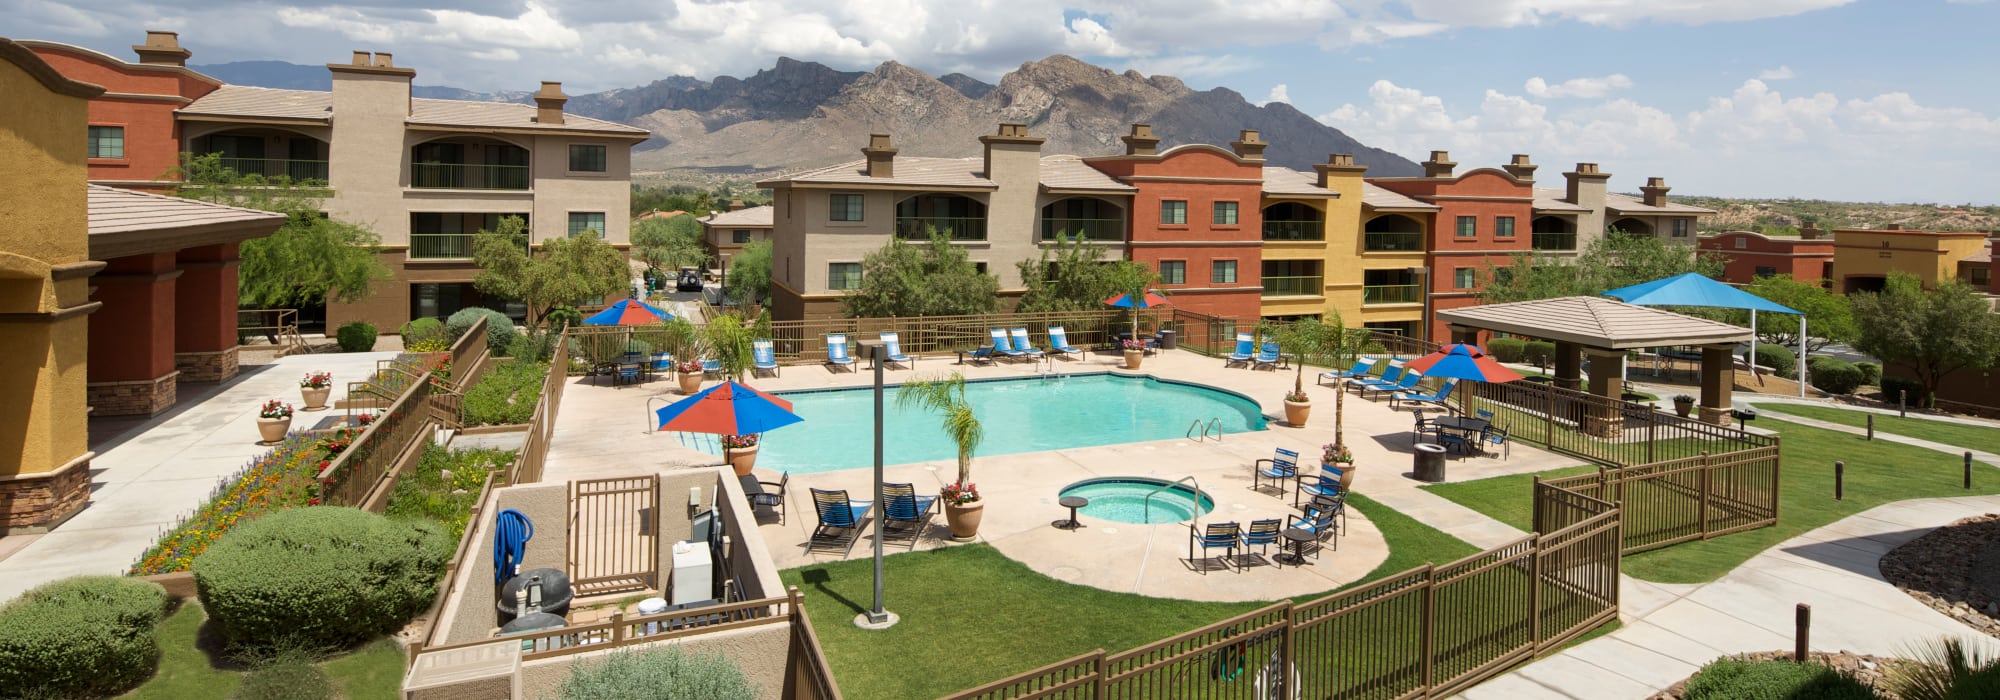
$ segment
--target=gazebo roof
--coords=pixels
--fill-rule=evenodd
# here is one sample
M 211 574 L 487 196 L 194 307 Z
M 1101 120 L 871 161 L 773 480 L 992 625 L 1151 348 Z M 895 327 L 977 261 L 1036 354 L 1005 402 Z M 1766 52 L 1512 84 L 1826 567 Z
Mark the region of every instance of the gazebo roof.
M 1751 331 L 1728 324 L 1602 298 L 1588 297 L 1564 297 L 1549 299 L 1486 305 L 1437 311 L 1438 318 L 1449 323 L 1551 340 L 1570 342 L 1590 347 L 1614 349 L 1743 342 L 1751 339 Z
M 89 184 L 87 196 L 87 226 L 91 259 L 103 260 L 134 255 L 171 252 L 184 248 L 236 242 L 270 235 L 286 221 L 283 214 Z

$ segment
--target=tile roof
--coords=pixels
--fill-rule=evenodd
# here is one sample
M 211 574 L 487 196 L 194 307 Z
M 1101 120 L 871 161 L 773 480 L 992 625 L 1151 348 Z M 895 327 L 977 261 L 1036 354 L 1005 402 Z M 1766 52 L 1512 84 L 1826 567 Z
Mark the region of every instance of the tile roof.
M 1436 205 L 1426 203 L 1375 185 L 1371 183 L 1364 183 L 1363 202 L 1367 206 L 1376 208 L 1417 209 L 1436 210 L 1441 208 Z
M 1615 193 L 1606 193 L 1606 210 L 1630 214 L 1691 214 L 1695 215 L 1716 214 L 1715 210 L 1677 203 L 1669 201 L 1663 206 L 1656 207 L 1645 204 L 1641 198 Z
M 1336 197 L 1342 194 L 1333 189 L 1319 186 L 1316 172 L 1310 174 L 1284 167 L 1266 166 L 1263 170 L 1263 193 L 1267 195 L 1315 197 Z
M 1751 339 L 1750 330 L 1728 324 L 1598 297 L 1565 297 L 1551 299 L 1484 305 L 1437 311 L 1439 320 L 1537 338 L 1574 342 L 1587 346 L 1612 349 L 1739 342 Z
M 270 221 L 282 221 L 282 214 L 205 202 L 191 199 L 140 192 L 90 184 L 87 199 L 88 233 L 93 236 L 116 233 L 170 229 L 224 223 Z
M 411 113 L 405 123 L 427 125 L 612 132 L 622 135 L 644 136 L 650 134 L 649 130 L 569 113 L 563 125 L 544 125 L 535 121 L 536 106 L 513 103 L 418 98 L 411 100 Z M 326 91 L 277 89 L 234 85 L 225 85 L 176 111 L 180 114 L 205 116 L 329 120 L 334 114 L 332 92 Z
M 1136 192 L 1138 188 L 1120 182 L 1084 162 L 1081 157 L 1073 155 L 1053 155 L 1042 157 L 1040 161 L 1040 181 L 1042 186 L 1049 189 L 1072 190 L 1097 190 L 1119 192 Z
M 1567 190 L 1547 188 L 1534 188 L 1534 194 L 1533 209 L 1537 211 L 1590 212 L 1589 208 L 1569 202 Z
M 774 217 L 772 205 L 762 205 L 734 211 L 719 212 L 699 220 L 713 227 L 772 227 Z
M 872 177 L 864 171 L 866 160 L 858 160 L 780 176 L 764 182 L 820 183 L 833 184 L 976 187 L 981 188 L 995 188 L 995 184 L 980 172 L 984 166 L 983 158 L 896 157 L 894 163 L 894 176 L 887 178 Z
M 176 111 L 180 114 L 237 117 L 256 117 L 327 120 L 331 117 L 332 93 L 327 91 L 293 90 L 231 85 L 224 85 Z

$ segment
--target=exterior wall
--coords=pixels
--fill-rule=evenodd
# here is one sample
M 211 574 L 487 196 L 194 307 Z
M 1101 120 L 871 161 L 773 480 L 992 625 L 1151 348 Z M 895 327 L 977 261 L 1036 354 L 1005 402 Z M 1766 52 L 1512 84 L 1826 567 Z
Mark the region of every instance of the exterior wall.
M 1399 178 L 1374 180 L 1374 184 L 1441 207 L 1435 215 L 1428 246 L 1430 274 L 1427 282 L 1432 312 L 1477 305 L 1480 301 L 1477 295 L 1488 282 L 1487 266 L 1505 267 L 1514 253 L 1531 250 L 1533 182 L 1518 180 L 1498 170 L 1480 169 L 1452 178 Z M 1470 216 L 1477 218 L 1477 236 L 1461 238 L 1457 236 L 1457 217 Z M 1496 237 L 1496 218 L 1514 216 L 1514 234 L 1510 237 Z M 1474 285 L 1463 290 L 1456 286 L 1456 271 L 1462 267 L 1474 270 Z M 1429 319 L 1432 340 L 1449 337 L 1444 323 Z
M 1334 214 L 1328 211 L 1331 200 L 1319 198 L 1265 199 L 1260 203 L 1259 237 L 1262 237 L 1261 207 L 1287 203 L 1308 207 L 1319 214 L 1322 220 L 1323 241 L 1264 240 L 1260 251 L 1262 260 L 1320 261 L 1322 282 L 1315 294 L 1292 296 L 1261 296 L 1259 316 L 1324 315 L 1334 300 L 1333 290 L 1340 277 L 1332 251 L 1336 248 Z M 1192 283 L 1197 275 L 1190 264 L 1189 278 Z M 1359 272 L 1353 272 L 1358 297 Z M 1239 282 L 1242 278 L 1243 265 L 1239 262 Z M 1352 257 L 1343 256 L 1341 262 L 1352 262 Z M 1205 273 L 1200 281 L 1206 283 L 1209 279 Z
M 1040 138 L 1022 141 L 993 140 L 986 144 L 986 175 L 998 187 L 987 199 L 987 240 L 982 248 L 975 244 L 970 252 L 974 261 L 987 263 L 988 272 L 996 276 L 1000 291 L 1018 293 L 1026 288 L 1015 263 L 1040 256 L 1039 236 Z
M 1421 251 L 1407 252 L 1358 252 L 1358 264 L 1351 263 L 1354 286 L 1351 305 L 1342 305 L 1343 318 L 1350 327 L 1365 325 L 1423 321 L 1424 304 L 1421 299 L 1413 303 L 1365 304 L 1362 294 L 1366 271 L 1371 270 L 1405 270 L 1428 265 L 1428 253 Z M 1418 222 L 1427 245 L 1434 229 L 1433 214 L 1406 212 L 1397 214 Z M 1361 227 L 1365 230 L 1366 223 L 1378 217 L 1392 215 L 1362 213 Z M 1357 240 L 1354 248 L 1359 251 L 1363 244 Z M 1358 239 L 1365 234 L 1355 233 Z
M 772 228 L 755 226 L 733 226 L 715 227 L 703 222 L 703 239 L 709 253 L 718 265 L 740 253 L 748 243 L 734 243 L 734 232 L 740 230 L 751 232 L 749 242 L 767 242 L 772 240 Z
M 124 159 L 88 159 L 88 179 L 126 184 L 161 179 L 178 165 L 179 140 L 173 110 L 215 90 L 218 85 L 185 68 L 130 63 L 85 49 L 36 41 L 30 48 L 66 77 L 106 87 L 106 94 L 89 102 L 88 124 L 99 126 L 123 126 L 125 131 Z
M 237 360 L 238 246 L 233 243 L 184 249 L 175 254 L 180 276 L 175 282 L 175 324 L 174 347 L 176 369 L 181 372 L 180 381 L 220 381 L 234 376 L 239 368 Z
M 1956 275 L 1958 261 L 1975 254 L 1986 247 L 1986 233 L 1976 232 L 1877 231 L 1844 229 L 1834 231 L 1833 290 L 1845 291 L 1849 277 L 1885 277 L 1895 271 L 1917 276 L 1927 288 Z
M 1254 319 L 1263 313 L 1262 286 L 1262 160 L 1240 159 L 1230 152 L 1211 146 L 1181 146 L 1158 156 L 1137 156 L 1088 159 L 1084 162 L 1139 189 L 1133 196 L 1130 220 L 1130 258 L 1157 271 L 1161 260 L 1186 261 L 1186 284 L 1161 284 L 1158 288 L 1172 296 L 1175 307 L 1228 318 Z M 1236 285 L 1215 285 L 1208 281 L 1212 263 L 1218 260 L 1237 260 L 1238 276 Z M 1162 225 L 1161 202 L 1171 200 L 1187 200 L 1186 225 Z M 1212 224 L 1213 203 L 1220 201 L 1238 202 L 1238 223 L 1233 226 Z
M 1777 273 L 1803 282 L 1826 278 L 1826 264 L 1833 261 L 1834 254 L 1833 241 L 1825 239 L 1774 238 L 1751 232 L 1734 231 L 1700 238 L 1698 245 L 1702 251 L 1718 254 L 1727 260 L 1723 279 L 1730 283 L 1745 284 L 1755 280 L 1757 267 L 1774 268 Z
M 1580 169 L 1565 174 L 1569 202 L 1589 210 L 1575 214 L 1577 236 L 1577 250 L 1584 250 L 1603 237 L 1607 223 L 1606 214 L 1609 173 L 1582 173 Z
M 92 299 L 104 304 L 90 321 L 90 378 L 92 402 L 96 415 L 151 415 L 171 406 L 174 400 L 176 280 L 180 275 L 173 252 L 110 259 L 107 268 L 95 277 Z
M 462 562 L 452 597 L 446 601 L 437 623 L 432 645 L 456 644 L 487 638 L 497 625 L 493 557 L 495 515 L 505 509 L 518 510 L 534 524 L 534 535 L 528 542 L 523 554 L 522 570 L 544 567 L 566 569 L 569 511 L 568 483 L 513 486 L 494 489 L 491 493 L 492 502 L 479 510 L 481 517 L 474 524 L 473 546 L 464 553 L 470 561 Z

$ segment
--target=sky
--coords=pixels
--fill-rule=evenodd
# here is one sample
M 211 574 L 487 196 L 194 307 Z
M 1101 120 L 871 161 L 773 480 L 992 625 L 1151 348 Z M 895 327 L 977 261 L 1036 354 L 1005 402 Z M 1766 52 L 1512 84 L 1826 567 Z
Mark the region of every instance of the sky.
M 1063 52 L 1108 68 L 1178 76 L 1196 89 L 1229 88 L 1256 102 L 1282 101 L 1365 142 L 1421 161 L 1432 150 L 1448 150 L 1461 169 L 1501 164 L 1513 153 L 1529 153 L 1547 177 L 1587 160 L 1614 174 L 1613 190 L 1632 192 L 1649 176 L 1664 176 L 1677 194 L 1990 204 L 2000 201 L 1991 173 L 2000 156 L 2000 47 L 1990 37 L 2000 20 L 2000 0 L 848 0 L 360 0 L 343 4 L 316 0 L 0 0 L 0 34 L 81 44 L 126 59 L 147 28 L 177 30 L 198 64 L 260 59 L 312 64 L 345 61 L 351 49 L 392 51 L 398 65 L 418 69 L 417 83 L 480 90 L 534 90 L 538 80 L 561 80 L 570 94 L 643 84 L 672 75 L 745 77 L 785 56 L 860 71 L 892 59 L 936 75 L 959 71 L 991 82 L 1021 63 Z

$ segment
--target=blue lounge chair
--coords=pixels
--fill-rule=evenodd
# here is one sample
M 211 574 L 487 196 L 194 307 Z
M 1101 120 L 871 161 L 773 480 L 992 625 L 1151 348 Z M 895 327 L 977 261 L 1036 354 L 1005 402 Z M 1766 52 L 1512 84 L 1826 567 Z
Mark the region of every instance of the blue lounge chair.
M 901 352 L 899 334 L 894 332 L 883 332 L 878 336 L 884 348 L 884 362 L 890 364 L 902 364 L 906 366 L 913 366 L 914 361 L 912 357 Z
M 1429 405 L 1435 405 L 1441 408 L 1446 407 L 1446 401 L 1453 391 L 1458 381 L 1456 378 L 1448 378 L 1437 391 L 1431 393 L 1407 392 L 1399 392 L 1391 396 L 1391 410 L 1397 409 L 1399 403 L 1406 402 Z
M 1224 549 L 1226 553 L 1224 561 L 1225 566 L 1235 558 L 1235 552 L 1241 541 L 1242 534 L 1238 523 L 1232 521 L 1224 523 L 1212 523 L 1201 529 L 1190 523 L 1190 562 L 1205 575 L 1207 569 L 1199 563 L 1210 549 Z M 1197 546 L 1200 550 L 1202 557 L 1196 557 Z
M 1075 355 L 1087 359 L 1087 352 L 1083 349 L 1068 345 L 1065 328 L 1061 326 L 1049 326 L 1048 331 L 1050 346 L 1048 353 L 1052 356 L 1060 355 L 1065 356 Z
M 775 358 L 775 352 L 773 342 L 767 339 L 753 341 L 753 361 L 752 372 L 767 371 L 771 372 L 773 376 L 779 376 L 780 368 Z
M 1319 375 L 1318 383 L 1323 384 L 1330 380 L 1351 379 L 1357 379 L 1368 375 L 1372 369 L 1374 364 L 1377 360 L 1373 358 L 1363 358 L 1355 363 L 1349 370 L 1339 370 L 1324 372 Z
M 810 537 L 809 548 L 828 547 L 841 548 L 843 552 L 850 550 L 861 530 L 861 523 L 867 519 L 869 510 L 873 504 L 869 502 L 849 500 L 846 490 L 832 490 L 810 489 L 819 521 Z
M 1384 393 L 1408 392 L 1416 387 L 1423 377 L 1422 373 L 1418 371 L 1404 371 L 1402 380 L 1393 385 L 1384 386 L 1378 385 L 1361 387 L 1361 395 L 1366 398 L 1369 392 Z
M 844 367 L 850 371 L 855 371 L 855 362 L 849 353 L 847 340 L 844 334 L 828 334 L 826 338 L 827 354 L 826 364 L 835 369 Z
M 1253 520 L 1242 536 L 1242 546 L 1247 556 L 1248 547 L 1255 546 L 1260 547 L 1260 556 L 1267 553 L 1270 545 L 1279 542 L 1284 523 L 1280 518 Z
M 1239 364 L 1247 364 L 1256 358 L 1255 351 L 1256 339 L 1252 333 L 1238 332 L 1234 351 L 1225 357 L 1225 368 Z
M 1252 369 L 1269 367 L 1274 370 L 1282 366 L 1288 367 L 1288 361 L 1281 353 L 1279 344 L 1275 342 L 1265 342 L 1262 346 L 1262 350 L 1254 357 Z
M 672 358 L 670 354 L 666 353 L 657 353 L 652 356 L 650 371 L 658 373 L 664 373 L 672 370 Z
M 933 513 L 938 496 L 923 496 L 916 494 L 913 485 L 909 483 L 883 483 L 883 525 L 885 537 L 897 537 L 908 536 L 912 550 L 921 537 Z
M 1348 382 L 1347 386 L 1358 390 L 1375 386 L 1393 386 L 1399 381 L 1404 370 L 1404 365 L 1396 361 L 1392 361 L 1380 378 L 1364 377 L 1358 377 Z
M 1273 458 L 1259 459 L 1253 463 L 1253 490 L 1258 489 L 1263 479 L 1271 479 L 1278 485 L 1280 498 L 1282 497 L 1283 480 L 1298 477 L 1297 468 L 1299 454 L 1295 451 L 1277 447 Z
M 1344 472 L 1338 466 L 1326 465 L 1318 475 L 1310 482 L 1303 478 L 1299 480 L 1294 503 L 1295 507 L 1306 507 L 1307 497 L 1316 498 L 1333 495 L 1343 492 L 1338 481 Z
M 1044 352 L 1033 347 L 1028 333 L 1025 327 L 1016 327 L 1011 329 L 1010 334 L 1012 338 L 1012 349 L 1021 356 L 1033 359 L 1038 359 L 1045 356 Z
M 973 350 L 968 353 L 962 353 L 962 360 L 975 365 L 991 364 L 996 356 L 995 349 L 991 346 L 984 346 Z
M 990 328 L 989 332 L 992 342 L 992 351 L 997 354 L 995 358 L 1002 357 L 1013 359 L 1020 359 L 1026 355 L 1014 349 L 1005 329 L 1001 328 Z
M 699 362 L 705 377 L 720 377 L 723 371 L 723 367 L 719 360 L 713 359 L 704 359 Z

